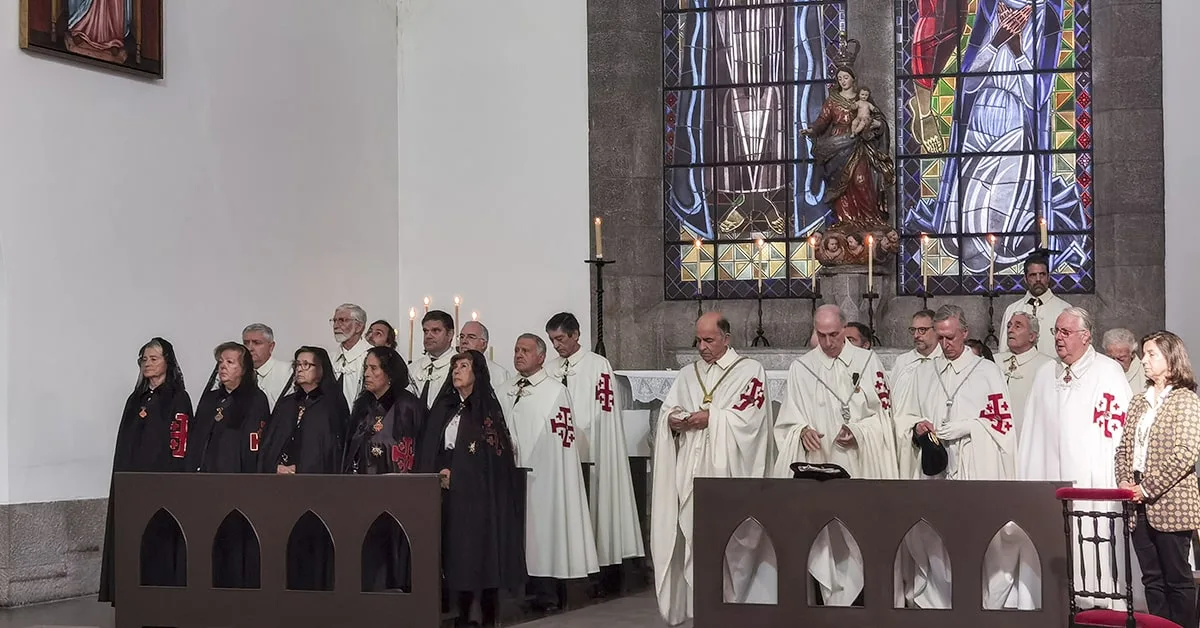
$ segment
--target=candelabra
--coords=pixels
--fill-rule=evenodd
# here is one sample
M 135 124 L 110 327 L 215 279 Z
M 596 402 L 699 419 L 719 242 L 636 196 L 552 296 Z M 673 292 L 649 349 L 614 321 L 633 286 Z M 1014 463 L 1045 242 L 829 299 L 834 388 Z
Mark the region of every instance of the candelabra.
M 604 290 L 603 269 L 606 265 L 615 263 L 616 260 L 599 258 L 585 260 L 585 263 L 593 265 L 596 271 L 596 286 L 595 295 L 596 303 L 595 307 L 596 311 L 596 335 L 595 352 L 602 356 L 606 356 L 606 352 L 604 342 L 604 317 L 603 300 Z

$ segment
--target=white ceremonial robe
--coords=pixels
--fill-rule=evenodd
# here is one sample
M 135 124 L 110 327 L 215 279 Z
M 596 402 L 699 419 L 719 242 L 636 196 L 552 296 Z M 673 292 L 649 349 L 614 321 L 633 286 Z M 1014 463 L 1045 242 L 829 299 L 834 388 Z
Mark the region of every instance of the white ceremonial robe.
M 1017 300 L 1006 308 L 1000 329 L 1006 331 L 1007 325 L 1013 314 L 1019 311 L 1031 313 L 1039 322 L 1039 333 L 1036 346 L 1037 350 L 1053 359 L 1057 359 L 1055 347 L 1053 330 L 1058 316 L 1071 305 L 1048 290 L 1039 297 L 1033 297 L 1028 291 Z M 1040 306 L 1029 303 L 1030 299 L 1040 299 Z
M 1034 383 L 1034 377 L 1042 365 L 1055 360 L 1033 347 L 1021 354 L 1014 354 L 1010 352 L 1001 352 L 995 355 L 995 360 L 1005 378 L 1009 391 L 1015 428 L 1018 442 L 1023 428 L 1025 407 Z
M 694 588 L 693 567 L 693 482 L 696 477 L 765 477 L 768 471 L 770 404 L 767 398 L 766 372 L 758 361 L 741 357 L 731 347 L 713 366 L 700 361 L 681 369 L 664 402 L 655 432 L 651 508 L 651 549 L 659 611 L 670 626 L 682 623 L 693 615 Z M 732 536 L 731 545 L 740 549 L 726 551 L 725 602 L 777 603 L 777 568 L 760 542 L 762 529 L 743 525 Z M 708 410 L 708 427 L 675 434 L 669 427 L 669 417 L 674 412 L 694 412 Z
M 521 389 L 518 376 L 497 391 L 513 438 L 518 466 L 529 468 L 526 515 L 526 561 L 528 576 L 564 579 L 582 578 L 599 571 L 592 527 L 578 454 L 574 444 L 578 433 L 566 387 L 548 377 L 545 370 L 541 370 L 527 378 L 531 384 Z
M 1065 365 L 1057 361 L 1043 366 L 1037 373 L 1025 412 L 1025 423 L 1018 446 L 1018 480 L 1066 481 L 1083 488 L 1107 488 L 1116 486 L 1114 460 L 1132 395 L 1122 367 L 1115 361 L 1090 349 L 1070 368 L 1071 378 L 1067 382 Z M 1097 573 L 1095 552 L 1091 546 L 1085 546 L 1086 551 L 1076 556 L 1076 583 L 1082 584 L 1078 563 L 1082 561 L 1089 575 Z M 1109 503 L 1077 502 L 1075 506 L 1085 510 L 1113 510 L 1116 504 Z M 1105 544 L 1100 551 L 1106 574 L 1112 576 L 1109 566 L 1111 545 Z M 1085 605 L 1106 606 L 1105 601 L 1085 601 Z M 1140 579 L 1135 572 L 1135 596 L 1140 588 Z M 1089 578 L 1088 586 L 1096 587 L 1095 579 Z
M 290 363 L 271 357 L 262 366 L 256 369 L 258 386 L 263 391 L 267 398 L 270 410 L 273 410 L 276 402 L 284 393 L 284 389 L 293 379 L 293 370 Z
M 422 354 L 409 368 L 411 383 L 410 390 L 419 397 L 424 397 L 427 408 L 431 408 L 436 400 L 439 392 L 450 375 L 451 369 L 451 360 L 455 352 L 448 349 L 435 359 L 428 354 Z M 498 390 L 497 386 L 500 382 L 493 378 L 493 388 Z M 493 376 L 489 370 L 489 377 Z
M 631 476 L 621 409 L 616 396 L 616 379 L 608 359 L 590 351 L 580 350 L 568 358 L 556 357 L 547 361 L 546 368 L 551 378 L 561 381 L 565 379 L 575 413 L 580 419 L 576 425 L 578 430 L 586 433 L 590 458 L 582 461 L 594 463 L 590 478 L 590 507 L 600 566 L 619 565 L 624 559 L 645 556 L 645 551 Z
M 830 358 L 820 349 L 812 350 L 793 362 L 788 372 L 787 393 L 774 427 L 774 441 L 778 452 L 773 471 L 773 477 L 787 478 L 793 476 L 790 466 L 793 462 L 830 463 L 840 465 L 855 479 L 897 479 L 898 471 L 889 385 L 876 353 L 846 343 L 837 358 Z M 814 541 L 808 564 L 809 571 L 821 588 L 822 600 L 826 606 L 850 606 L 863 588 L 863 568 L 856 544 L 844 527 L 831 526 L 822 530 Z M 800 434 L 808 426 L 822 434 L 820 450 L 806 452 Z M 855 437 L 856 446 L 844 447 L 834 442 L 843 425 L 848 427 Z M 848 417 L 843 416 L 843 406 L 848 406 Z
M 934 345 L 934 349 L 926 356 L 921 355 L 915 348 L 897 357 L 890 372 L 887 373 L 889 383 L 895 388 L 899 381 L 899 377 L 911 366 L 943 355 L 942 349 L 939 343 Z
M 1007 387 L 997 365 L 966 350 L 953 362 L 944 356 L 914 367 L 895 390 L 895 425 L 901 478 L 916 479 L 985 480 L 1010 480 L 1014 478 L 1016 439 L 1013 414 Z M 908 555 L 895 581 L 895 602 L 902 607 L 951 609 L 951 574 L 948 569 L 949 557 L 939 536 L 923 525 L 914 529 L 904 541 Z M 959 432 L 966 431 L 966 436 L 941 439 L 948 453 L 948 468 L 936 477 L 926 476 L 921 469 L 919 448 L 912 443 L 915 424 L 928 420 L 939 433 L 951 426 Z
M 1134 395 L 1144 393 L 1146 388 L 1146 376 L 1141 362 L 1135 354 L 1129 368 L 1125 371 L 1127 380 L 1130 386 L 1131 392 Z
M 494 389 L 507 382 L 512 378 L 512 373 L 505 367 L 487 358 L 486 363 L 491 383 Z
M 335 378 L 342 382 L 343 392 L 349 407 L 352 408 L 354 402 L 362 390 L 366 354 L 372 346 L 360 337 L 355 344 L 348 350 L 339 344 L 336 353 L 331 354 Z

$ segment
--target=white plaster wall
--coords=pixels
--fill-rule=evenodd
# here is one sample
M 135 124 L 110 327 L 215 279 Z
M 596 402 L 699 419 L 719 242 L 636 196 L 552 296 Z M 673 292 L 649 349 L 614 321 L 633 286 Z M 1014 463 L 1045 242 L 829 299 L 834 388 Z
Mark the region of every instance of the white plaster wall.
M 0 452 L 0 502 L 15 503 L 107 496 L 113 442 L 121 408 L 136 379 L 135 351 L 149 337 L 160 334 L 176 343 L 194 404 L 212 365 L 211 348 L 221 341 L 240 338 L 241 326 L 256 319 L 273 325 L 283 353 L 302 343 L 333 344 L 327 321 L 340 301 L 358 301 L 373 316 L 397 316 L 396 0 L 197 0 L 164 2 L 166 80 L 143 81 L 19 51 L 16 0 L 0 2 L 0 182 L 0 250 L 4 267 L 0 271 Z
M 574 311 L 585 329 L 589 326 L 588 270 L 583 262 L 590 250 L 588 174 L 587 23 L 585 0 L 399 0 L 400 310 L 416 307 L 419 320 L 424 295 L 453 315 L 453 296 L 463 297 L 462 320 L 469 320 L 473 309 L 490 328 L 496 362 L 511 364 L 513 342 L 518 334 L 528 331 L 542 334 L 546 320 L 560 310 Z M 401 353 L 408 353 L 407 315 L 399 326 Z M 418 320 L 415 353 L 422 352 Z
M 1164 121 L 1165 195 L 1165 244 L 1166 322 L 1168 329 L 1180 334 L 1192 351 L 1194 363 L 1200 355 L 1200 284 L 1197 280 L 1197 272 L 1200 268 L 1200 231 L 1197 227 L 1197 170 L 1200 166 L 1200 129 L 1195 122 L 1195 104 L 1200 97 L 1200 85 L 1195 66 L 1200 56 L 1200 39 L 1196 35 L 1194 26 L 1200 19 L 1200 3 L 1176 0 L 1162 1 Z

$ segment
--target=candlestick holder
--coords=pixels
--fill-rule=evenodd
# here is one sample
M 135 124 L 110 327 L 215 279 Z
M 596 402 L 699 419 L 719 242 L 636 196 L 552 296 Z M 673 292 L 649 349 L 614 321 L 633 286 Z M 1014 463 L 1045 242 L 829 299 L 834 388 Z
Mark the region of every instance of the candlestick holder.
M 601 258 L 585 259 L 585 263 L 594 266 L 596 273 L 596 288 L 595 292 L 596 306 L 596 341 L 594 351 L 598 354 L 606 357 L 606 352 L 604 344 L 604 337 L 603 298 L 604 292 L 603 269 L 606 265 L 614 264 L 617 260 Z
M 867 301 L 868 325 L 871 330 L 872 337 L 870 339 L 872 346 L 880 345 L 880 343 L 875 332 L 874 317 L 874 301 L 880 297 L 879 293 L 872 291 L 868 291 L 862 295 Z
M 697 322 L 703 315 L 703 306 L 702 308 L 703 301 L 702 294 L 698 287 L 696 300 L 697 302 Z M 693 348 L 698 346 L 698 339 L 694 335 L 692 346 Z
M 769 341 L 765 335 L 763 325 L 763 297 L 760 290 L 757 300 L 757 315 L 758 315 L 756 335 L 752 342 L 753 347 L 763 346 L 767 347 L 771 346 Z
M 988 332 L 982 343 L 992 349 L 999 349 L 999 340 L 995 333 L 996 331 L 994 323 L 994 303 L 995 297 L 999 294 L 994 288 L 985 293 L 988 300 Z

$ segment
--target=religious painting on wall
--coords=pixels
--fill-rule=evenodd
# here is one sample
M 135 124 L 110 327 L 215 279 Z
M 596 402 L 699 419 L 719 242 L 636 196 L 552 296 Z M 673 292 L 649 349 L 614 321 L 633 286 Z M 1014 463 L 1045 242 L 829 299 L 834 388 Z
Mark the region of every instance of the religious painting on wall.
M 53 55 L 152 78 L 161 78 L 163 74 L 162 0 L 20 0 L 20 46 L 25 49 Z
M 663 0 L 665 297 L 669 299 L 778 297 L 810 297 L 818 265 L 808 238 L 831 219 L 821 167 L 814 162 L 810 142 L 799 133 L 820 115 L 833 73 L 832 52 L 846 31 L 846 0 L 774 0 L 759 6 L 739 0 Z
M 1052 290 L 1062 293 L 1094 292 L 1092 157 L 1091 13 L 1089 0 L 896 0 L 897 30 L 896 78 L 898 231 L 902 234 L 897 286 L 900 295 L 987 293 L 990 267 L 994 266 L 996 292 L 1020 293 L 1023 259 L 1038 247 L 1051 250 Z

